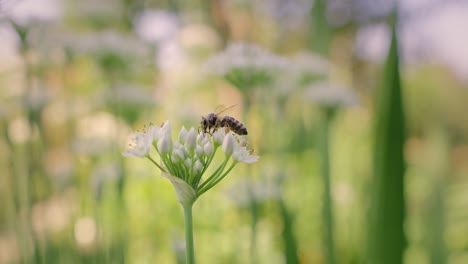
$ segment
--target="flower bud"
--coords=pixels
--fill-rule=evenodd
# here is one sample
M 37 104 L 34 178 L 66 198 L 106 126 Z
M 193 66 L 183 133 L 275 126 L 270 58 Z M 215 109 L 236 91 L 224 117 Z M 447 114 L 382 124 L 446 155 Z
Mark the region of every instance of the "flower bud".
M 213 152 L 213 144 L 212 146 L 211 142 L 209 142 L 205 144 L 203 148 L 204 152 L 206 155 L 207 156 L 211 156 Z
M 182 149 L 177 149 L 173 152 L 178 156 L 179 160 L 184 160 L 185 158 L 185 157 L 184 153 Z
M 170 138 L 172 134 L 172 128 L 169 121 L 166 121 L 161 128 L 161 132 L 162 134 L 161 136 L 165 135 L 169 135 Z
M 224 129 L 219 129 L 214 133 L 213 134 L 213 141 L 215 145 L 215 146 L 219 146 L 223 144 L 224 136 L 225 138 L 225 133 Z
M 234 137 L 233 139 L 232 133 L 228 133 L 224 138 L 223 144 L 222 147 L 223 152 L 228 156 L 231 156 L 233 152 L 234 148 Z
M 184 144 L 186 140 L 188 132 L 185 127 L 182 127 L 182 128 L 179 134 L 178 141 L 182 144 Z
M 210 140 L 209 138 L 205 136 L 202 141 L 201 144 L 201 145 L 205 145 L 212 142 Z
M 187 135 L 187 136 L 186 140 L 185 145 L 189 151 L 193 153 L 194 148 L 195 150 L 196 142 L 196 134 L 194 128 L 191 128 Z
M 192 164 L 192 160 L 189 158 L 187 158 L 184 162 L 184 163 L 187 168 L 191 168 Z
M 152 144 L 154 142 L 159 140 L 161 134 L 161 130 L 160 127 L 153 125 L 154 126 L 150 126 L 147 132 L 147 133 L 150 138 L 150 142 L 148 143 Z
M 190 156 L 190 153 L 187 147 L 184 146 L 181 150 L 183 152 L 184 156 L 188 156 L 186 157 Z
M 166 134 L 159 139 L 157 145 L 160 155 L 163 155 L 171 152 L 172 144 L 171 138 L 170 135 Z
M 197 174 L 202 171 L 203 167 L 203 164 L 199 161 L 201 160 L 196 160 L 196 162 L 195 162 L 193 170 L 195 174 Z
M 178 163 L 178 162 L 180 159 L 178 155 L 177 156 L 176 152 L 173 152 L 171 155 L 171 159 L 172 163 Z
M 184 206 L 191 206 L 196 199 L 196 193 L 194 189 L 184 181 L 181 179 L 175 176 L 166 173 L 162 173 L 162 176 L 170 180 L 174 188 L 176 195 L 177 200 Z
M 207 138 L 205 134 L 203 133 L 201 133 L 197 135 L 197 143 L 200 144 L 202 143 L 205 138 Z
M 204 151 L 202 147 L 203 146 L 201 146 L 197 144 L 195 151 L 195 152 L 198 157 L 202 157 L 204 153 Z

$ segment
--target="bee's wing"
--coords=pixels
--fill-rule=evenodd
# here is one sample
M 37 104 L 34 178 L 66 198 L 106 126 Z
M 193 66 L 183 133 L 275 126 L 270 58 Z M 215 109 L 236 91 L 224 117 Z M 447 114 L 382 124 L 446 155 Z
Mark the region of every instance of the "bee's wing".
M 218 115 L 238 105 L 236 104 L 226 107 L 225 105 L 218 105 L 215 110 L 216 115 Z

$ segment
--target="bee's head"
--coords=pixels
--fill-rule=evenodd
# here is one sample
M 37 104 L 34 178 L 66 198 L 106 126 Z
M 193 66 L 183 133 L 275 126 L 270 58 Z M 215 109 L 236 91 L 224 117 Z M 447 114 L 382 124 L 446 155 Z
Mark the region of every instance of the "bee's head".
M 217 118 L 216 114 L 212 113 L 210 113 L 207 117 L 207 122 L 210 124 L 215 124 L 217 119 Z

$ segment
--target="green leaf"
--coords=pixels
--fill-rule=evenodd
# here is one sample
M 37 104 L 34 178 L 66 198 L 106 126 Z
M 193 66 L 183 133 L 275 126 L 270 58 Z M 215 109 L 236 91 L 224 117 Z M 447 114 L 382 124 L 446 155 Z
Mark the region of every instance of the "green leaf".
M 382 264 L 397 264 L 403 262 L 403 255 L 406 244 L 406 238 L 404 232 L 405 209 L 404 186 L 404 178 L 405 170 L 404 157 L 405 125 L 399 68 L 398 41 L 396 21 L 392 22 L 392 33 L 390 49 L 386 61 L 383 82 L 377 91 L 375 119 L 376 124 L 374 154 L 374 176 L 372 184 L 372 194 L 369 231 L 369 263 Z

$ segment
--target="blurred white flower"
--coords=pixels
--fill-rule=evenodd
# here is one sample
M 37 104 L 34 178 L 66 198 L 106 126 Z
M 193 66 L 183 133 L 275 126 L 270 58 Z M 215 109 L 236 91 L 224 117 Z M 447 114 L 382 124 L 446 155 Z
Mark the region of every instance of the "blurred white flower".
M 7 1 L 7 4 L 10 4 L 10 8 L 2 8 L 4 4 L 4 1 L 0 1 L 0 18 L 7 17 L 16 23 L 22 26 L 27 26 L 37 22 L 38 21 L 48 21 L 57 20 L 62 14 L 62 9 L 60 1 L 56 0 L 23 0 L 19 1 Z
M 83 20 L 92 18 L 103 19 L 107 19 L 111 18 L 113 19 L 118 18 L 122 16 L 123 12 L 126 12 L 122 1 L 116 0 L 101 0 L 97 1 L 91 0 L 81 0 L 79 1 L 74 1 L 69 4 L 70 12 L 67 13 L 67 16 L 74 17 L 78 17 L 75 19 L 83 19 Z
M 175 38 L 179 30 L 179 20 L 176 14 L 162 10 L 152 9 L 147 9 L 137 16 L 134 23 L 135 29 L 138 34 L 145 40 L 152 43 L 160 43 L 168 40 L 169 39 Z
M 177 40 L 171 40 L 165 42 L 159 47 L 157 56 L 156 61 L 157 66 L 161 69 L 168 69 L 175 68 L 183 64 L 187 61 L 187 57 L 180 44 Z
M 218 35 L 216 31 L 211 27 L 207 25 L 201 24 L 188 24 L 181 29 L 178 36 L 181 45 L 184 49 L 189 50 L 200 51 L 201 49 L 210 50 L 214 50 L 221 45 L 221 40 Z
M 123 56 L 127 56 L 133 59 L 142 58 L 146 59 L 151 53 L 151 51 L 147 45 L 140 39 L 133 35 L 122 32 L 110 30 L 107 31 L 91 32 L 76 34 L 64 40 L 66 46 L 70 48 L 74 51 L 80 53 L 97 55 L 106 54 L 117 54 Z
M 329 74 L 330 68 L 330 62 L 319 54 L 313 53 L 306 51 L 302 51 L 295 54 L 291 59 L 291 63 L 289 69 L 292 69 L 293 72 L 297 72 L 303 75 L 318 75 L 325 76 Z
M 242 208 L 247 207 L 252 201 L 257 202 L 264 202 L 270 200 L 275 200 L 281 198 L 281 193 L 280 186 L 276 183 L 263 180 L 256 182 L 248 181 L 240 182 L 234 185 L 227 190 L 227 194 L 234 202 L 237 206 Z
M 273 18 L 274 20 L 279 22 L 278 25 L 289 29 L 295 29 L 300 27 L 304 25 L 309 17 L 314 1 L 306 0 L 270 0 L 266 1 L 260 0 L 255 0 L 256 8 L 260 13 L 265 14 Z
M 247 69 L 251 71 L 263 71 L 284 69 L 287 65 L 286 60 L 254 44 L 238 42 L 229 44 L 225 50 L 208 59 L 206 63 L 206 68 L 210 73 L 221 76 L 228 75 L 230 71 L 238 69 Z
M 295 90 L 307 86 L 316 81 L 325 78 L 329 74 L 331 66 L 329 61 L 320 55 L 318 54 L 306 51 L 300 51 L 289 58 L 289 62 L 288 66 L 278 78 L 278 79 L 274 86 L 274 92 L 283 97 L 287 97 Z
M 327 82 L 318 82 L 310 86 L 306 89 L 305 94 L 306 99 L 318 104 L 323 107 L 348 107 L 356 105 L 358 101 L 356 95 L 349 89 L 333 85 Z
M 275 76 L 285 69 L 288 65 L 287 60 L 253 44 L 245 43 L 232 43 L 225 50 L 209 58 L 206 62 L 204 67 L 207 72 L 215 75 L 223 77 L 239 89 L 243 90 L 245 89 L 269 84 Z
M 188 132 L 184 126 L 181 130 L 177 139 L 172 141 L 172 129 L 170 124 L 167 120 L 161 127 L 151 126 L 142 132 L 137 132 L 133 139 L 133 144 L 122 154 L 126 156 L 146 157 L 161 170 L 162 176 L 170 180 L 174 187 L 178 201 L 185 206 L 191 205 L 197 198 L 220 182 L 234 167 L 238 162 L 247 163 L 252 163 L 258 160 L 258 156 L 253 156 L 248 148 L 247 142 L 231 132 L 227 132 L 223 129 L 217 130 L 222 132 L 217 132 L 213 134 L 196 134 L 194 127 L 190 128 Z M 213 172 L 208 178 L 202 180 L 202 176 L 207 170 L 211 164 L 217 151 L 221 144 L 225 156 L 224 160 Z M 150 154 L 151 147 L 154 147 L 159 157 L 158 159 L 152 158 Z M 156 146 L 153 144 L 157 141 Z M 159 164 L 156 160 L 160 160 Z

